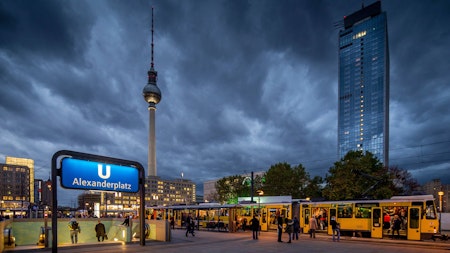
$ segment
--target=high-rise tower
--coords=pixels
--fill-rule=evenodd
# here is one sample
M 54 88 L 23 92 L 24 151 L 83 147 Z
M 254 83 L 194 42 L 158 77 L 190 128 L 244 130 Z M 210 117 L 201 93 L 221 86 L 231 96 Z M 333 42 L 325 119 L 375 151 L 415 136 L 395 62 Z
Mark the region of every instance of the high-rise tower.
M 349 150 L 359 150 L 372 152 L 385 166 L 388 166 L 389 134 L 389 57 L 387 23 L 386 13 L 381 11 L 381 3 L 378 1 L 347 16 L 344 19 L 344 28 L 339 31 L 339 53 L 338 126 L 338 153 L 340 158 L 344 157 Z
M 152 35 L 151 40 L 151 64 L 150 69 L 148 72 L 148 81 L 147 85 L 143 89 L 143 95 L 145 100 L 148 104 L 149 116 L 149 135 L 148 142 L 149 146 L 148 151 L 148 176 L 157 176 L 156 159 L 156 143 L 155 136 L 156 138 L 155 129 L 155 120 L 156 104 L 160 103 L 161 97 L 161 92 L 156 83 L 157 81 L 157 72 L 154 68 L 154 55 L 153 51 L 154 47 L 153 36 L 154 32 L 153 25 L 153 7 L 152 10 L 152 24 L 151 31 Z

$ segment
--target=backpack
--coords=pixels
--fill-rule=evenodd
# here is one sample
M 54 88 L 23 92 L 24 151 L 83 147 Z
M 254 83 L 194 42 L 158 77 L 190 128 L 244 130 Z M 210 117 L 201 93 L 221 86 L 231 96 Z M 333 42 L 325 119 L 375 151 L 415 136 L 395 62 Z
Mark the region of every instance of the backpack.
M 79 227 L 79 226 L 78 222 L 74 221 L 73 223 L 72 221 L 71 227 L 73 230 L 77 230 Z

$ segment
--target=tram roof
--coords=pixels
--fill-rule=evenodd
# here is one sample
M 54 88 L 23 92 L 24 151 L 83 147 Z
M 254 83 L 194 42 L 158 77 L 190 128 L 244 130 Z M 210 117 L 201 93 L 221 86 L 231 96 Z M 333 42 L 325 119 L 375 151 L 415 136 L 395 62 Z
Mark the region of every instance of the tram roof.
M 208 203 L 201 203 L 203 204 L 195 205 L 181 205 L 167 206 L 157 207 L 160 209 L 172 209 L 176 210 L 187 209 L 213 209 L 228 208 L 232 208 L 241 207 L 241 205 L 237 204 L 228 204 Z
M 310 204 L 319 204 L 340 203 L 372 203 L 376 202 L 383 203 L 389 203 L 397 201 L 398 202 L 422 201 L 424 201 L 434 200 L 434 195 L 413 195 L 411 196 L 394 196 L 389 199 L 384 199 L 380 200 L 374 199 L 352 200 L 345 200 L 329 201 L 305 202 L 301 202 L 299 203 Z

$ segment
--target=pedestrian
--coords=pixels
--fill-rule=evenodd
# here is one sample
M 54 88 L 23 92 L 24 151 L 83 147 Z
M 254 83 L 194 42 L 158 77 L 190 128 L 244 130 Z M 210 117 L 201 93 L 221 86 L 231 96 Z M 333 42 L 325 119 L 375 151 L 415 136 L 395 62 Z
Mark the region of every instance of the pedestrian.
M 129 215 L 128 217 L 127 215 L 124 221 L 121 225 L 130 226 L 129 221 L 130 223 L 129 219 Z
M 309 228 L 310 238 L 315 238 L 315 232 L 318 228 L 317 219 L 316 221 L 315 215 L 312 215 L 309 221 Z
M 172 229 L 176 228 L 174 227 L 175 223 L 173 215 L 170 219 L 170 225 Z
M 247 220 L 245 217 L 243 220 L 243 227 L 242 225 L 243 231 L 245 231 L 247 224 Z
M 389 214 L 387 213 L 385 213 L 383 219 L 383 229 L 387 229 L 389 230 L 390 228 L 391 218 Z M 388 232 L 389 234 L 389 231 Z
M 102 221 L 99 218 L 98 223 L 98 225 L 97 223 L 95 227 L 96 235 L 96 236 L 98 240 L 98 242 L 100 242 L 100 238 L 101 236 L 101 241 L 103 242 L 106 236 L 106 229 L 104 224 L 100 222 Z
M 292 221 L 287 218 L 285 218 L 285 221 L 286 227 L 285 231 L 288 235 L 289 240 L 288 243 L 291 243 L 291 235 L 293 231 L 293 221 Z
M 299 236 L 300 228 L 299 219 L 298 221 L 297 217 L 294 217 L 293 222 L 293 233 L 292 237 L 294 237 L 291 239 L 295 240 L 298 240 Z
M 190 232 L 191 233 L 193 237 L 194 235 L 195 237 L 194 228 L 194 221 L 191 215 L 190 213 L 186 219 L 186 234 L 185 232 L 186 238 Z
M 255 215 L 254 215 L 250 222 L 251 223 L 251 227 L 254 241 L 255 240 L 258 240 L 258 236 L 259 228 L 260 226 L 259 221 L 256 217 Z
M 394 232 L 396 231 L 397 233 L 397 237 L 400 238 L 400 234 L 399 232 L 402 222 L 399 217 L 398 215 L 394 215 L 394 218 L 392 224 L 392 238 L 390 239 L 394 239 Z
M 81 229 L 79 224 L 74 217 L 69 222 L 68 226 L 70 233 L 71 240 L 72 244 L 77 243 L 78 241 L 78 233 L 81 233 Z
M 332 215 L 330 223 L 332 227 L 332 235 L 333 243 L 335 240 L 335 233 L 337 236 L 337 240 L 339 243 L 340 239 L 340 224 L 336 221 L 336 217 Z
M 279 215 L 277 218 L 277 226 L 278 238 L 278 242 L 284 242 L 281 239 L 282 235 L 283 225 L 283 215 Z

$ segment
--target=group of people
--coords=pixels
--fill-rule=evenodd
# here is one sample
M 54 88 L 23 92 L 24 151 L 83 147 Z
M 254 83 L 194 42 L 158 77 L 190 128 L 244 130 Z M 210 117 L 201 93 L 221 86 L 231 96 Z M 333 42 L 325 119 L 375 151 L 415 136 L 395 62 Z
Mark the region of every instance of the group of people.
M 81 233 L 81 228 L 79 224 L 75 218 L 73 218 L 69 221 L 68 226 L 71 240 L 72 244 L 74 244 L 78 243 L 78 234 Z M 108 239 L 105 225 L 101 222 L 100 218 L 94 229 L 96 233 L 96 235 L 98 242 L 102 242 L 106 239 Z M 128 226 L 130 226 L 129 221 L 129 217 L 127 217 L 121 225 Z M 147 234 L 149 230 L 147 223 L 146 225 L 146 236 L 148 236 Z
M 332 238 L 334 242 L 337 241 L 339 242 L 340 240 L 340 225 L 337 221 L 335 216 L 332 216 L 330 222 L 330 224 L 332 228 Z M 319 226 L 318 222 L 315 216 L 313 214 L 309 220 L 309 230 L 310 238 L 315 238 L 315 233 Z
M 392 232 L 391 239 L 395 239 L 395 233 L 397 234 L 396 238 L 400 238 L 400 231 L 401 229 L 405 229 L 406 221 L 406 216 L 403 210 L 402 208 L 401 217 L 397 214 L 395 214 L 392 216 L 387 213 L 385 213 L 383 220 L 384 222 L 383 229 L 388 229 L 388 234 L 390 230 L 391 234 Z
M 81 228 L 78 222 L 77 222 L 75 218 L 73 218 L 69 221 L 68 226 L 71 240 L 72 244 L 74 244 L 78 243 L 78 234 L 81 233 Z M 96 235 L 98 242 L 103 241 L 108 238 L 107 237 L 105 225 L 100 221 L 102 220 L 98 220 L 98 224 L 96 224 L 95 229 Z
M 299 220 L 295 216 L 293 220 L 289 220 L 288 218 L 283 219 L 283 215 L 279 215 L 277 218 L 277 224 L 278 242 L 283 242 L 282 240 L 283 226 L 283 222 L 285 223 L 286 227 L 285 226 L 285 231 L 288 235 L 288 242 L 286 243 L 291 243 L 293 239 L 294 240 L 298 240 L 299 236 L 300 228 Z

